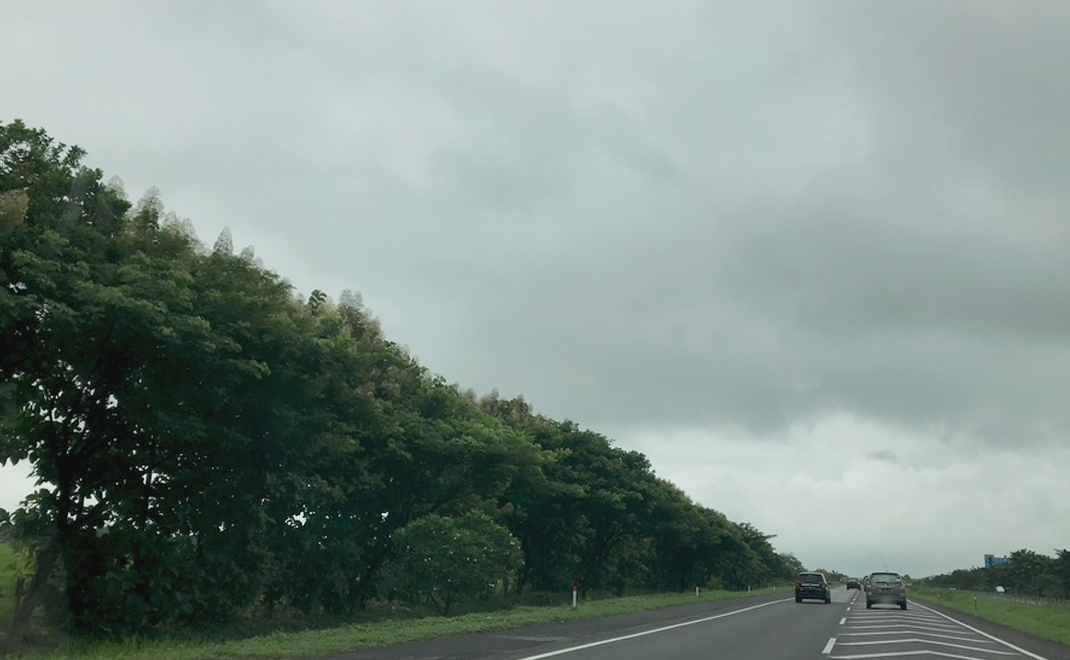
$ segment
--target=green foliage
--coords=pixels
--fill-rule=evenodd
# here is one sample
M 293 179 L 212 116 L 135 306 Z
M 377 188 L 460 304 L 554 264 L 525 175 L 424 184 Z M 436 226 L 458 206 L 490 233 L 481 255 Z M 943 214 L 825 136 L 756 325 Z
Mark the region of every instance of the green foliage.
M 0 540 L 0 628 L 6 628 L 9 624 L 20 582 L 24 584 L 29 574 L 29 565 L 28 558 L 23 554 L 16 551 L 14 547 Z
M 1056 558 L 1053 568 L 1053 573 L 1058 594 L 1061 598 L 1070 599 L 1070 550 L 1064 549 L 1056 549 Z
M 970 591 L 993 592 L 1000 586 L 1009 593 L 1027 596 L 1054 598 L 1070 598 L 1070 554 L 1065 550 L 1056 550 L 1056 557 L 1047 556 L 1028 549 L 1021 549 L 1011 553 L 1008 564 L 991 568 L 979 567 L 968 569 L 958 569 L 946 574 L 927 577 L 919 582 L 931 587 L 960 589 Z
M 485 598 L 510 579 L 520 565 L 519 544 L 504 527 L 497 524 L 485 514 L 470 512 L 459 518 L 450 518 L 432 514 L 413 521 L 397 532 L 394 538 L 397 549 L 397 558 L 391 565 L 387 580 L 395 596 L 408 603 L 431 602 L 443 616 L 448 616 L 451 608 L 458 600 Z
M 1043 596 L 1054 584 L 1055 562 L 1052 558 L 1027 549 L 1021 549 L 1011 553 L 1010 560 L 1007 570 L 1011 585 L 1020 592 L 1038 596 Z
M 52 624 L 81 638 L 129 636 L 218 627 L 259 614 L 298 612 L 307 616 L 352 616 L 389 589 L 406 598 L 429 597 L 446 613 L 459 599 L 480 598 L 493 583 L 522 594 L 525 589 L 594 591 L 725 585 L 738 590 L 778 579 L 787 566 L 765 534 L 692 502 L 678 488 L 656 477 L 645 455 L 621 449 L 599 433 L 536 415 L 522 399 L 477 398 L 429 372 L 383 334 L 356 294 L 344 291 L 336 305 L 319 289 L 303 301 L 283 278 L 260 265 L 249 247 L 236 255 L 226 229 L 210 250 L 197 241 L 188 223 L 167 212 L 154 191 L 134 205 L 98 171 L 81 165 L 85 154 L 17 121 L 0 126 L 0 345 L 0 463 L 30 461 L 39 487 L 3 524 L 11 543 L 33 555 L 35 570 L 12 621 L 10 640 L 18 639 L 40 606 Z M 456 548 L 418 586 L 408 581 L 444 534 Z
M 0 195 L 0 237 L 10 235 L 22 227 L 29 209 L 29 197 L 25 190 L 8 190 Z
M 504 400 L 489 395 L 480 404 L 506 424 L 533 439 L 547 459 L 540 478 L 534 481 L 515 480 L 504 496 L 503 519 L 523 546 L 524 563 L 516 590 L 564 591 L 576 583 L 583 595 L 604 587 L 621 594 L 628 586 L 684 590 L 716 584 L 739 590 L 790 579 L 789 563 L 771 549 L 770 538 L 747 524 L 737 525 L 717 511 L 697 505 L 673 484 L 655 477 L 644 455 L 615 448 L 606 437 L 580 429 L 571 422 L 558 422 L 535 414 L 523 399 Z
M 272 501 L 270 471 L 292 467 L 284 460 L 301 422 L 286 418 L 286 398 L 271 396 L 287 389 L 286 370 L 271 371 L 289 355 L 282 349 L 305 344 L 288 287 L 275 276 L 233 258 L 204 256 L 180 226 L 162 222 L 159 201 L 150 198 L 128 213 L 129 205 L 99 183 L 100 174 L 78 166 L 79 153 L 50 147 L 48 137 L 16 125 L 4 129 L 4 185 L 29 188 L 31 203 L 19 240 L 5 244 L 0 260 L 15 301 L 5 336 L 16 349 L 0 366 L 7 382 L 14 385 L 17 405 L 4 416 L 0 460 L 30 460 L 45 489 L 14 517 L 17 538 L 40 549 L 39 571 L 60 573 L 65 607 L 55 618 L 83 634 L 122 634 L 186 619 L 226 620 L 257 596 L 266 503 Z M 43 573 L 35 582 L 48 586 L 52 577 Z

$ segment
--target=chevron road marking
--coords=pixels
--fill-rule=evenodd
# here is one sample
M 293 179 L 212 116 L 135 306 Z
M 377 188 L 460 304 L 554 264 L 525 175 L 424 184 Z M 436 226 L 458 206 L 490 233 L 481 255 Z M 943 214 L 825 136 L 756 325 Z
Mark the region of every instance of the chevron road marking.
M 836 655 L 830 655 L 831 645 L 825 651 L 828 660 L 874 660 L 884 658 L 928 657 L 951 658 L 958 660 L 997 660 L 1001 658 L 1025 656 L 1037 660 L 1046 659 L 935 610 L 912 601 L 912 611 L 872 610 L 859 610 L 852 613 L 841 624 L 835 643 Z M 896 645 L 915 645 L 912 649 L 892 650 Z
M 839 642 L 839 646 L 871 646 L 895 644 L 918 643 L 922 643 L 944 647 L 949 647 L 961 650 L 975 651 L 992 654 L 1003 655 L 1019 655 L 1013 652 L 974 647 L 961 644 L 916 638 L 901 638 L 892 640 L 883 640 L 856 642 Z

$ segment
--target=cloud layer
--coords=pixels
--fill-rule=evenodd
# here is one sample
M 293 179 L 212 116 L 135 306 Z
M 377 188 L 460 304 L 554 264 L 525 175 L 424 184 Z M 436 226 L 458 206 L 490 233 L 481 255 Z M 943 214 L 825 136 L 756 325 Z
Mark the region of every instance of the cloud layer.
M 916 572 L 951 569 L 1008 538 L 1043 551 L 1068 544 L 1045 497 L 1063 497 L 1070 383 L 1070 130 L 1070 77 L 1066 72 L 1070 10 L 1064 3 L 928 2 L 710 5 L 704 2 L 509 3 L 329 2 L 249 7 L 204 2 L 164 8 L 117 0 L 93 7 L 32 4 L 11 12 L 0 31 L 0 58 L 21 64 L 0 70 L 0 118 L 20 117 L 88 150 L 92 164 L 123 177 L 133 197 L 152 186 L 211 243 L 224 225 L 302 291 L 359 289 L 391 338 L 409 346 L 427 367 L 468 388 L 523 395 L 545 414 L 574 420 L 648 452 L 658 469 L 705 503 L 752 522 L 816 562 L 841 542 L 807 532 L 805 509 L 836 521 L 871 516 L 896 522 L 896 534 L 849 537 L 874 562 L 886 546 L 912 559 Z M 975 524 L 933 549 L 932 535 L 969 519 L 975 510 L 1000 512 L 1020 527 Z M 855 448 L 850 433 L 822 434 L 846 419 L 883 440 Z M 814 450 L 839 458 L 831 463 L 803 460 Z M 901 484 L 886 495 L 872 481 Z

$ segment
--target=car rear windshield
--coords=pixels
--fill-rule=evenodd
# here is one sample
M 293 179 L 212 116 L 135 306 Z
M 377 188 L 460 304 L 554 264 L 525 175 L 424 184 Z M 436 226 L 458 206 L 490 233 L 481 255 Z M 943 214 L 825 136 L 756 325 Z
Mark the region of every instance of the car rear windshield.
M 821 574 L 811 573 L 804 573 L 799 575 L 799 581 L 804 582 L 823 582 L 824 578 Z
M 896 583 L 900 581 L 900 577 L 898 574 L 886 573 L 884 574 L 875 574 L 871 577 L 873 582 L 884 583 Z

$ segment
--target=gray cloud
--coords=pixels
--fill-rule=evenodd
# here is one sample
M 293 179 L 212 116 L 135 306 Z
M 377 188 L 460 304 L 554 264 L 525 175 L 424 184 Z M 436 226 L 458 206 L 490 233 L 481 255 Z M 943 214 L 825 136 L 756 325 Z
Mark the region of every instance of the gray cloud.
M 901 462 L 897 455 L 893 451 L 887 450 L 879 450 L 866 453 L 866 458 L 876 461 L 880 461 L 895 464 L 900 464 Z

